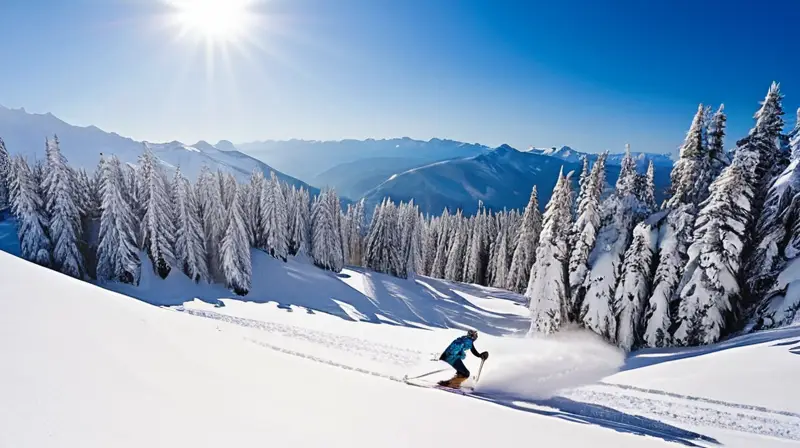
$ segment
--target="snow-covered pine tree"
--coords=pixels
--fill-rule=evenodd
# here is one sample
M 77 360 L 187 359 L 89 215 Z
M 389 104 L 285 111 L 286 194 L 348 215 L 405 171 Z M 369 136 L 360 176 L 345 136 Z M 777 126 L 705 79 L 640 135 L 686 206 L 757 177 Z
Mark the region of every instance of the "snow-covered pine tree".
M 643 342 L 648 347 L 663 347 L 671 344 L 669 331 L 677 305 L 674 296 L 679 285 L 688 256 L 687 252 L 691 239 L 697 211 L 697 205 L 707 197 L 708 189 L 699 190 L 703 178 L 707 177 L 708 150 L 704 147 L 704 133 L 705 109 L 701 103 L 698 108 L 684 142 L 680 149 L 680 158 L 675 164 L 671 173 L 670 197 L 664 202 L 664 209 L 670 213 L 663 222 L 658 250 L 658 262 L 654 277 L 652 289 L 645 312 Z M 708 139 L 714 141 L 715 136 Z
M 102 173 L 101 192 L 102 196 L 99 241 L 97 252 L 98 260 L 97 277 L 100 282 L 113 281 L 138 285 L 140 276 L 141 264 L 134 223 L 135 216 L 129 202 L 125 199 L 126 195 L 124 190 L 129 184 L 125 179 L 125 175 L 119 159 L 114 155 L 101 161 Z
M 176 262 L 183 272 L 196 283 L 203 282 L 210 282 L 210 276 L 207 263 L 206 242 L 196 195 L 189 181 L 181 175 L 180 168 L 176 168 L 172 186 L 172 193 L 175 209 L 176 229 L 175 250 Z
M 622 273 L 623 258 L 630 241 L 633 229 L 643 212 L 642 205 L 636 196 L 636 184 L 638 175 L 635 168 L 635 161 L 632 156 L 629 145 L 626 145 L 626 154 L 624 158 L 614 194 L 604 201 L 602 208 L 602 218 L 594 249 L 590 252 L 589 261 L 590 269 L 584 280 L 583 287 L 586 292 L 581 305 L 580 318 L 585 327 L 613 342 L 616 336 L 616 311 L 614 307 L 615 291 Z
M 140 244 L 146 251 L 153 265 L 154 272 L 163 279 L 167 277 L 175 264 L 174 246 L 175 238 L 175 231 L 174 216 L 168 183 L 163 170 L 149 146 L 146 146 L 144 151 L 139 158 L 138 182 L 139 196 L 143 214 L 140 227 Z
M 344 268 L 344 246 L 342 238 L 341 202 L 335 189 L 329 189 L 325 197 L 329 208 L 332 221 L 333 229 L 332 251 L 334 271 L 339 272 Z
M 581 173 L 579 178 L 578 191 L 578 196 L 575 202 L 575 206 L 578 207 L 584 202 L 584 197 L 587 192 L 586 185 L 588 181 L 591 171 L 589 161 L 587 156 L 582 156 L 582 168 Z M 577 210 L 576 213 L 577 216 Z
M 358 266 L 362 265 L 363 259 L 363 255 L 364 237 L 366 229 L 365 216 L 365 201 L 362 199 L 355 204 L 348 205 L 348 231 L 349 259 L 348 263 L 354 266 Z
M 652 159 L 648 165 L 646 173 L 643 179 L 642 190 L 639 195 L 640 200 L 647 214 L 654 212 L 657 208 L 655 197 L 655 169 Z
M 450 216 L 448 209 L 445 208 L 440 219 L 439 233 L 434 258 L 429 276 L 436 278 L 444 278 L 447 261 L 448 248 L 453 237 L 454 229 L 454 218 Z
M 569 265 L 570 302 L 569 307 L 569 320 L 577 321 L 585 292 L 583 285 L 589 270 L 589 256 L 594 247 L 601 223 L 601 196 L 606 182 L 605 167 L 608 151 L 598 157 L 584 183 L 577 208 L 576 217 L 570 234 L 571 242 L 571 249 Z
M 57 136 L 47 140 L 46 145 L 47 167 L 43 184 L 43 188 L 45 192 L 45 208 L 48 218 L 48 232 L 52 246 L 52 264 L 54 268 L 67 275 L 77 278 L 82 278 L 85 272 L 83 255 L 79 249 L 79 242 L 82 230 L 80 215 L 80 209 L 77 202 L 79 198 L 75 175 L 68 166 L 66 158 L 61 153 Z
M 641 222 L 634 228 L 632 241 L 625 254 L 620 281 L 615 292 L 615 304 L 613 308 L 616 312 L 617 328 L 616 340 L 618 345 L 625 350 L 629 351 L 639 344 L 642 333 L 643 314 L 650 294 L 654 256 L 658 236 L 656 227 L 648 222 Z
M 414 205 L 413 200 L 408 203 L 402 205 L 399 211 L 398 220 L 399 243 L 400 245 L 397 276 L 401 278 L 413 278 L 416 273 L 417 260 L 421 257 L 420 250 L 419 230 L 417 221 L 419 214 L 418 206 Z
M 465 268 L 464 282 L 485 285 L 486 283 L 486 272 L 489 258 L 488 233 L 488 218 L 485 208 L 481 207 L 475 216 L 470 243 L 467 249 L 467 258 Z
M 263 239 L 265 232 L 263 217 L 263 211 L 261 206 L 262 200 L 262 193 L 264 190 L 266 181 L 262 170 L 257 169 L 253 169 L 250 179 L 249 187 L 247 193 L 247 206 L 244 211 L 246 215 L 246 221 L 248 225 L 248 231 L 251 246 L 257 248 L 261 248 L 265 246 Z M 289 216 L 294 217 L 290 212 Z
M 309 193 L 303 187 L 300 190 L 294 190 L 294 210 L 292 230 L 289 240 L 289 251 L 290 255 L 295 255 L 301 253 L 310 254 L 309 224 L 310 214 Z
M 432 270 L 437 250 L 437 244 L 440 234 L 441 222 L 440 218 L 428 216 L 425 220 L 424 227 L 425 227 L 423 245 L 423 268 L 421 272 L 423 275 L 432 276 Z
M 222 270 L 225 276 L 226 286 L 239 296 L 247 295 L 251 288 L 252 264 L 248 238 L 248 231 L 245 225 L 241 208 L 242 201 L 239 197 L 239 189 L 235 182 L 226 186 L 226 193 L 229 197 L 230 204 L 228 209 L 227 220 L 228 224 L 221 242 L 220 252 L 221 256 Z
M 786 182 L 791 179 L 793 170 L 790 165 L 780 176 L 774 177 L 775 167 L 760 162 L 758 171 L 773 179 L 768 185 L 763 183 L 764 179 L 757 178 L 753 211 L 757 217 L 756 224 L 748 245 L 745 269 L 745 285 L 747 289 L 745 299 L 741 304 L 745 308 L 751 307 L 756 301 L 764 296 L 775 280 L 778 273 L 779 255 L 779 245 L 783 245 L 788 225 L 784 217 L 784 213 L 791 202 L 797 187 Z M 781 149 L 779 142 L 783 125 L 781 101 L 782 97 L 776 84 L 773 84 L 761 108 L 756 114 L 757 122 L 755 127 L 747 138 L 757 150 L 761 161 L 768 160 L 782 166 L 788 155 Z M 765 185 L 769 188 L 762 197 Z
M 762 231 L 753 255 L 763 257 L 761 261 L 748 263 L 752 277 L 748 279 L 748 286 L 754 295 L 752 299 L 760 301 L 755 314 L 755 329 L 771 328 L 791 323 L 800 307 L 800 299 L 794 291 L 793 285 L 797 276 L 792 274 L 800 262 L 798 258 L 800 251 L 800 109 L 798 109 L 795 128 L 788 134 L 791 157 L 789 165 L 770 188 L 757 229 Z
M 12 161 L 2 138 L 0 138 L 0 220 L 3 220 L 3 213 L 11 206 L 10 195 L 10 188 L 12 168 L 11 166 Z
M 331 215 L 330 199 L 328 197 L 331 191 L 327 190 L 315 198 L 311 214 L 311 254 L 315 265 L 323 269 L 339 272 L 342 268 L 341 249 L 338 240 L 338 232 Z
M 530 278 L 525 295 L 528 299 L 531 312 L 531 322 L 530 333 L 550 334 L 556 332 L 567 320 L 569 301 L 569 278 L 568 274 L 569 256 L 569 234 L 562 229 L 569 229 L 572 224 L 573 197 L 569 175 L 563 175 L 563 167 L 543 215 L 542 228 L 535 260 L 530 272 Z
M 49 268 L 51 262 L 50 253 L 51 245 L 46 230 L 48 224 L 45 213 L 43 201 L 40 195 L 31 169 L 23 157 L 17 155 L 13 160 L 12 175 L 10 184 L 11 210 L 17 221 L 17 232 L 20 244 L 20 254 L 24 259 Z
M 463 277 L 463 271 L 464 255 L 466 251 L 466 242 L 468 237 L 467 232 L 469 232 L 468 221 L 462 215 L 461 209 L 453 218 L 454 236 L 449 246 L 444 274 L 445 280 L 461 282 Z
M 493 247 L 492 268 L 490 275 L 490 285 L 499 288 L 505 288 L 507 284 L 507 279 L 509 272 L 509 268 L 511 256 L 510 246 L 509 229 L 507 226 L 503 226 L 500 230 L 495 243 Z
M 202 166 L 196 187 L 197 191 L 198 204 L 201 212 L 203 227 L 206 243 L 209 272 L 213 281 L 218 282 L 225 282 L 225 275 L 222 268 L 220 252 L 220 245 L 228 225 L 226 209 L 223 208 L 221 190 L 222 183 L 219 179 L 217 174 L 211 172 L 207 167 Z
M 286 232 L 288 229 L 288 218 L 287 213 L 288 209 L 279 180 L 273 171 L 271 173 L 270 180 L 265 183 L 261 195 L 261 207 L 264 233 L 261 238 L 265 244 L 264 248 L 271 256 L 286 261 L 288 254 L 288 236 Z
M 395 275 L 398 263 L 401 257 L 399 253 L 401 245 L 397 234 L 396 222 L 393 218 L 394 204 L 386 197 L 381 204 L 376 206 L 369 232 L 366 239 L 364 254 L 364 266 L 377 272 Z
M 516 235 L 514 239 L 515 244 L 510 265 L 506 287 L 510 290 L 520 293 L 524 292 L 529 280 L 531 269 L 535 260 L 536 253 L 536 249 L 539 243 L 540 234 L 542 226 L 542 215 L 539 209 L 537 187 L 534 186 Z
M 704 173 L 704 178 L 700 185 L 705 192 L 710 185 L 721 173 L 724 168 L 730 164 L 730 160 L 724 149 L 725 130 L 727 118 L 724 109 L 724 105 L 720 105 L 718 110 L 711 119 L 708 125 L 707 133 L 708 139 L 707 162 L 707 167 Z
M 709 198 L 704 202 L 696 220 L 692 243 L 688 251 L 689 257 L 678 292 L 680 303 L 676 321 L 677 328 L 673 335 L 675 342 L 680 345 L 708 344 L 718 341 L 730 328 L 741 290 L 738 280 L 746 230 L 751 220 L 751 206 L 753 199 L 753 187 L 748 181 L 748 170 L 753 170 L 758 163 L 758 154 L 755 148 L 744 146 L 738 148 L 732 164 L 711 185 Z

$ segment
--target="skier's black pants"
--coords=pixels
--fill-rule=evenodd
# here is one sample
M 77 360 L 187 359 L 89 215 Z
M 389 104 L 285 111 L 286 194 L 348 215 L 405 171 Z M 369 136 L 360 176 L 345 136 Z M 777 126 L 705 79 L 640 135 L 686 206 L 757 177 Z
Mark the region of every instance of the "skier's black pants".
M 466 367 L 461 359 L 457 359 L 452 365 L 456 370 L 457 374 L 457 376 L 468 378 L 470 376 L 470 372 Z

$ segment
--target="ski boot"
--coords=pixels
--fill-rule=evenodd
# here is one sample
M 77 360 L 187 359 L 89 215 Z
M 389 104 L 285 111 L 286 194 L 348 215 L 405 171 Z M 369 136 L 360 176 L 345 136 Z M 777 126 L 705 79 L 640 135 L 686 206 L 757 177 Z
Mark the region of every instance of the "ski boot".
M 438 386 L 446 387 L 454 389 L 460 389 L 462 383 L 468 379 L 467 377 L 456 376 L 449 380 L 438 381 Z

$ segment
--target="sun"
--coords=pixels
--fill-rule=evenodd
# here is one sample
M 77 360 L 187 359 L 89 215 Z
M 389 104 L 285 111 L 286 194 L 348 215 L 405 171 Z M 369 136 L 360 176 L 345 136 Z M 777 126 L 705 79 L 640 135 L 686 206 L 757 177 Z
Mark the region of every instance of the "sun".
M 236 43 L 249 33 L 257 18 L 256 14 L 252 9 L 254 0 L 166 0 L 172 9 L 172 22 L 181 29 L 181 35 L 203 38 L 209 42 L 222 43 Z

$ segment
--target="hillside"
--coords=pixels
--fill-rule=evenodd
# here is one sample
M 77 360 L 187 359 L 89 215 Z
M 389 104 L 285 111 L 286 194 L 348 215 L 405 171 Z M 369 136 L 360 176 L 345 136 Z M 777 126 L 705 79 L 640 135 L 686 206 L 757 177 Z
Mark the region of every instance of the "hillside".
M 413 199 L 424 213 L 440 214 L 445 207 L 452 209 L 461 208 L 467 214 L 475 213 L 479 199 L 489 208 L 495 210 L 524 208 L 529 199 L 533 185 L 538 185 L 539 203 L 542 208 L 546 205 L 561 169 L 565 172 L 576 171 L 573 180 L 576 188 L 582 164 L 569 162 L 553 156 L 522 152 L 505 145 L 490 152 L 469 158 L 450 160 L 412 169 L 392 177 L 365 194 L 367 204 L 372 207 L 385 197 L 389 197 L 398 202 Z M 660 202 L 669 183 L 669 168 L 656 168 L 656 197 Z M 607 182 L 613 185 L 619 173 L 619 167 L 608 164 L 607 169 Z
M 11 154 L 23 154 L 31 160 L 44 159 L 45 139 L 57 134 L 62 152 L 72 167 L 81 167 L 91 171 L 98 165 L 101 153 L 117 155 L 123 163 L 136 163 L 145 143 L 132 140 L 114 133 L 108 133 L 94 126 L 84 127 L 73 126 L 50 114 L 29 114 L 23 110 L 0 107 L 0 136 Z M 171 168 L 179 166 L 184 175 L 193 179 L 197 176 L 204 165 L 215 171 L 232 172 L 240 182 L 247 181 L 253 169 L 262 170 L 268 177 L 271 170 L 275 171 L 279 178 L 295 186 L 310 188 L 307 184 L 273 169 L 268 165 L 233 148 L 230 142 L 221 142 L 220 149 L 202 141 L 190 146 L 176 141 L 166 143 L 149 143 L 155 154 L 165 165 Z M 319 191 L 311 187 L 314 192 Z
M 642 447 L 680 444 L 689 446 L 782 447 L 800 439 L 797 388 L 787 388 L 800 334 L 796 329 L 768 332 L 709 348 L 642 353 L 623 361 L 612 348 L 580 333 L 545 340 L 482 336 L 476 344 L 493 354 L 482 373 L 476 397 L 467 397 L 402 384 L 400 375 L 425 373 L 435 367 L 428 359 L 461 332 L 443 329 L 431 330 L 398 325 L 389 319 L 379 325 L 364 322 L 344 298 L 340 303 L 352 316 L 346 320 L 297 305 L 263 304 L 224 299 L 215 306 L 196 301 L 171 309 L 158 308 L 58 274 L 0 252 L 0 275 L 4 289 L 0 319 L 0 346 L 5 362 L 0 374 L 0 395 L 8 412 L 0 423 L 0 442 L 4 446 L 118 447 L 135 446 L 262 446 L 265 440 L 281 446 L 446 446 L 453 436 L 440 428 L 463 426 L 465 414 L 485 431 L 472 431 L 459 440 L 461 446 L 509 446 L 532 436 L 540 446 Z M 501 314 L 514 303 L 497 298 L 463 295 L 476 314 Z M 348 273 L 341 284 L 358 291 L 370 291 L 358 273 Z M 722 383 L 703 365 L 733 366 Z M 394 293 L 377 292 L 378 303 Z M 433 293 L 425 300 L 447 302 Z M 473 357 L 467 364 L 476 369 Z

